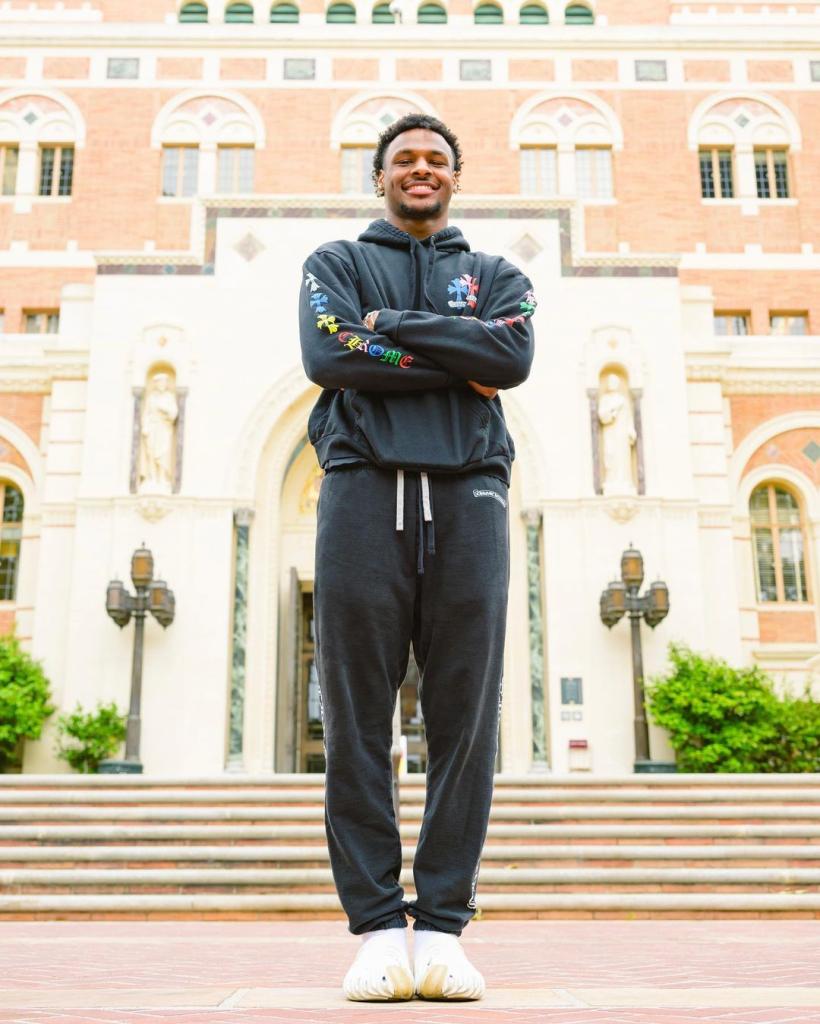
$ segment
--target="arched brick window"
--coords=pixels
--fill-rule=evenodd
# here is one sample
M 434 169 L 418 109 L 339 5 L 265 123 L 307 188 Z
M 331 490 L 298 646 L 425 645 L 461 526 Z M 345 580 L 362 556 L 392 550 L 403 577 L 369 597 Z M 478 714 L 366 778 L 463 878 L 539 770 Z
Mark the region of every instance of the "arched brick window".
M 751 495 L 749 503 L 757 598 L 760 603 L 806 602 L 810 600 L 806 564 L 806 532 L 800 505 L 794 494 L 780 483 L 766 482 L 755 488 Z

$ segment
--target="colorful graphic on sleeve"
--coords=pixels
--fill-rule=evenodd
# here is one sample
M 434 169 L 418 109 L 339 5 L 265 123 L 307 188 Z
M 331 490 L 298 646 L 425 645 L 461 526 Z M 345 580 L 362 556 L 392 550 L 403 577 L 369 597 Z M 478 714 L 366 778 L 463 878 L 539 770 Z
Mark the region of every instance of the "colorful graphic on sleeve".
M 305 286 L 309 292 L 309 303 L 316 316 L 316 326 L 330 335 L 338 334 L 338 341 L 349 351 L 359 351 L 388 364 L 402 368 L 407 368 L 412 364 L 414 356 L 395 349 L 387 349 L 383 346 L 372 342 L 351 331 L 340 331 L 340 326 L 336 316 L 328 312 L 329 297 L 323 291 L 316 277 L 311 273 L 306 273 Z
M 519 303 L 520 313 L 513 317 L 501 317 L 486 321 L 484 322 L 489 326 L 511 326 L 517 323 L 523 323 L 533 314 L 537 306 L 537 302 L 533 290 L 528 290 Z

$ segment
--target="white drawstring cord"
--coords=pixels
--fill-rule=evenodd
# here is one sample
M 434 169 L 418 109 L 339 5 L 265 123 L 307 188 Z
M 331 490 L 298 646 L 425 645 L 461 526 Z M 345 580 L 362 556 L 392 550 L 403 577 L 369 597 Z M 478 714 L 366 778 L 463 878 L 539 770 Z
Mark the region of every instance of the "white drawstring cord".
M 396 530 L 401 532 L 404 528 L 404 469 L 397 469 L 397 490 L 396 513 Z
M 421 478 L 423 505 L 424 521 L 432 521 L 432 515 L 429 490 L 429 484 L 428 477 L 426 472 L 421 472 Z

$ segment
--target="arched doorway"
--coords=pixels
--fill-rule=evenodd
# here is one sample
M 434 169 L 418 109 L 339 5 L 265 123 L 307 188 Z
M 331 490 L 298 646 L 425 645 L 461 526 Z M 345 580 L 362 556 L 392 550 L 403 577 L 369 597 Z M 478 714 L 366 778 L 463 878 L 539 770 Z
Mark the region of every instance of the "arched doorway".
M 318 684 L 311 662 L 316 490 L 321 472 L 304 432 L 317 392 L 296 368 L 261 401 L 239 436 L 231 489 L 239 502 L 254 509 L 249 558 L 246 685 L 243 721 L 243 770 L 254 772 L 320 771 L 323 764 L 321 734 L 317 726 Z M 533 426 L 511 395 L 505 397 L 505 412 L 518 449 L 510 492 L 511 573 L 498 770 L 526 773 L 535 765 L 535 733 L 540 729 L 547 762 L 550 726 L 546 662 L 546 641 L 542 628 L 533 631 L 533 590 L 545 595 L 543 569 L 532 561 L 528 547 L 529 528 L 522 517 L 540 506 L 544 492 L 541 453 Z M 407 675 L 401 687 L 402 729 L 407 738 L 407 770 L 424 772 L 426 765 L 423 725 L 418 699 L 418 672 L 411 653 Z

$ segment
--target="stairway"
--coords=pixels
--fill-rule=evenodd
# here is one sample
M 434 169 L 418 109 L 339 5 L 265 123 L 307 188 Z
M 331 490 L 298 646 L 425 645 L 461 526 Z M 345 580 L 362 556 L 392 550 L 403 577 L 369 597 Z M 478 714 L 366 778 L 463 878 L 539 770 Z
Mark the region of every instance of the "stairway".
M 820 917 L 820 775 L 636 775 L 623 778 L 539 775 L 498 775 L 478 887 L 478 915 L 487 918 L 621 918 Z M 144 776 L 0 775 L 0 919 L 203 919 L 344 918 L 335 893 L 325 842 L 322 775 L 225 776 L 181 779 Z M 405 860 L 401 879 L 407 898 L 413 898 L 412 859 L 422 816 L 425 790 L 423 776 L 401 778 L 401 829 Z

